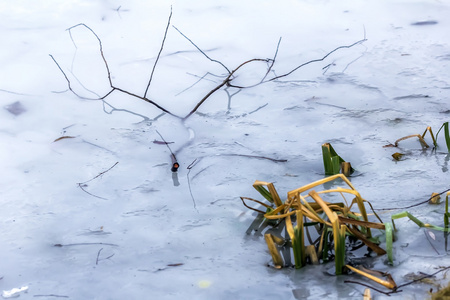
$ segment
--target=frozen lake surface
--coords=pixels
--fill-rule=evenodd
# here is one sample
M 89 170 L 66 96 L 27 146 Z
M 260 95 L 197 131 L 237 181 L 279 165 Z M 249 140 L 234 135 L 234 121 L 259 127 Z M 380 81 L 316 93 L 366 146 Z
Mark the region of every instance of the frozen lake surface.
M 348 279 L 377 286 L 356 275 L 336 277 L 328 274 L 335 264 L 277 270 L 268 266 L 272 262 L 262 235 L 245 233 L 257 214 L 243 207 L 239 195 L 263 200 L 251 186 L 256 179 L 274 183 L 282 199 L 291 190 L 324 177 L 320 145 L 328 141 L 361 174 L 350 179 L 362 196 L 377 208 L 401 208 L 380 213 L 384 221 L 404 207 L 427 200 L 433 192 L 448 190 L 448 155 L 442 135 L 436 152 L 424 151 L 416 140 L 403 141 L 399 149 L 382 147 L 410 134 L 422 134 L 428 125 L 435 131 L 450 118 L 450 35 L 450 5 L 444 1 L 287 1 L 178 1 L 173 1 L 171 23 L 214 61 L 209 60 L 173 27 L 169 26 L 164 46 L 146 96 L 177 116 L 186 116 L 207 93 L 224 81 L 225 67 L 231 70 L 253 58 L 273 58 L 281 40 L 270 77 L 285 74 L 307 61 L 320 59 L 335 48 L 368 39 L 359 45 L 339 50 L 280 79 L 247 89 L 230 88 L 218 90 L 185 122 L 140 99 L 115 91 L 102 100 L 83 100 L 67 90 L 67 81 L 49 55 L 53 56 L 70 79 L 74 90 L 84 97 L 97 98 L 111 91 L 96 37 L 84 27 L 69 28 L 83 22 L 99 35 L 114 86 L 143 97 L 160 49 L 171 8 L 167 1 L 79 1 L 17 1 L 0 3 L 0 105 L 1 229 L 0 238 L 0 291 L 16 289 L 20 298 L 123 299 L 316 299 L 320 298 L 361 299 L 365 287 L 343 282 Z M 443 233 L 435 232 L 435 240 L 427 239 L 427 232 L 406 219 L 399 219 L 393 268 L 384 255 L 366 262 L 375 269 L 390 272 L 398 285 L 410 281 L 407 273 L 433 273 L 450 263 Z M 266 74 L 267 63 L 255 61 L 239 70 L 233 83 L 242 86 L 254 85 Z M 435 206 L 423 205 L 407 210 L 424 222 L 443 226 L 444 204 Z M 402 288 L 403 292 L 388 297 L 373 291 L 377 299 L 423 299 L 434 285 L 419 283 Z M 180 165 L 178 173 L 171 173 L 171 154 L 161 137 L 168 142 Z M 435 276 L 435 284 L 447 285 L 444 272 Z M 391 156 L 395 152 L 406 153 L 404 161 L 395 162 Z

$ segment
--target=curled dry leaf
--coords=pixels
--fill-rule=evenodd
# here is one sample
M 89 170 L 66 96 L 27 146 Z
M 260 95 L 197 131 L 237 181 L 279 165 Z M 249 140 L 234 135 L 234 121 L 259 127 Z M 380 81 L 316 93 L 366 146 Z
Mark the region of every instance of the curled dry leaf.
M 64 139 L 68 139 L 75 138 L 75 136 L 63 136 L 61 137 L 60 137 L 54 140 L 53 142 L 56 142 Z

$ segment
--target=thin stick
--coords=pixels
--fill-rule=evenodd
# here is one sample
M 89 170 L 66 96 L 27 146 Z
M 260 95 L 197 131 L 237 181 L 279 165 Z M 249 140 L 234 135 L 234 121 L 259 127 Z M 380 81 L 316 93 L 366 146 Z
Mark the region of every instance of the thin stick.
M 69 32 L 73 29 L 77 27 L 82 26 L 88 29 L 96 38 L 98 40 L 100 53 L 107 71 L 108 75 L 108 79 L 111 87 L 113 87 L 110 70 L 108 64 L 104 55 L 103 48 L 101 40 L 98 36 L 90 27 L 83 23 L 79 23 L 79 24 L 73 26 L 67 29 Z
M 261 82 L 263 82 L 270 72 L 276 60 L 276 59 L 279 49 L 282 38 L 283 37 L 280 37 L 278 42 L 274 56 L 272 60 L 271 59 L 271 63 L 265 75 L 262 79 Z
M 102 247 L 98 252 L 96 260 L 96 265 L 98 265 L 99 259 L 100 254 L 103 249 Z
M 374 209 L 377 210 L 382 210 L 380 211 L 389 210 L 406 209 L 418 206 L 424 204 L 428 203 L 432 198 L 436 197 L 436 195 L 433 195 L 433 196 L 422 202 L 415 204 L 413 204 L 409 206 L 404 207 L 388 208 Z M 450 189 L 448 189 L 438 194 L 439 195 L 441 195 L 449 191 L 450 191 Z
M 198 209 L 196 207 L 196 203 L 192 192 L 190 181 L 189 175 L 191 170 L 196 163 L 197 161 L 197 159 L 196 159 L 187 167 L 188 171 L 187 174 L 187 178 L 189 190 L 194 206 L 195 210 L 196 209 L 197 213 L 199 213 Z
M 103 200 L 108 200 L 108 199 L 95 195 L 91 193 L 84 189 L 83 185 L 80 183 L 78 183 L 78 185 L 80 188 L 82 190 L 89 195 Z
M 391 296 L 389 295 L 393 292 L 385 292 L 378 289 L 374 287 L 367 284 L 362 283 L 360 282 L 349 280 L 345 280 L 344 283 L 349 283 L 358 284 L 374 290 L 380 293 L 384 294 L 388 296 Z M 402 292 L 400 291 L 395 291 L 398 292 Z
M 172 7 L 171 5 L 170 13 L 167 24 L 162 42 L 161 47 L 158 54 L 152 70 L 148 84 L 144 94 L 144 98 L 148 97 L 147 96 L 147 93 L 149 89 L 154 73 L 155 69 L 159 59 L 164 47 L 164 45 L 167 35 L 170 24 L 171 19 L 172 15 Z
M 113 89 L 121 92 L 137 98 L 145 101 L 155 106 L 162 111 L 170 115 L 180 119 L 181 117 L 178 116 L 172 113 L 171 112 L 155 102 L 145 97 L 143 97 L 125 90 L 121 89 L 122 88 L 112 87 L 115 88 Z M 106 97 L 106 96 L 102 98 L 102 99 Z
M 82 190 L 86 193 L 92 196 L 103 200 L 107 200 L 107 199 L 93 194 L 84 189 L 84 187 L 87 185 L 85 184 L 101 176 L 107 172 L 109 171 L 116 166 L 119 162 L 116 162 L 115 164 L 108 169 L 100 173 L 96 176 L 93 178 L 89 180 L 84 182 L 78 183 L 77 184 L 80 188 Z
M 48 298 L 49 297 L 64 298 L 69 298 L 69 296 L 61 295 L 51 294 L 47 294 L 49 295 L 33 295 L 33 297 L 44 297 Z
M 362 43 L 368 40 L 364 38 L 350 45 L 342 46 L 340 46 L 327 53 L 326 55 L 319 59 L 317 59 L 311 60 L 300 65 L 288 72 L 282 75 L 279 75 L 272 78 L 265 82 L 272 81 L 288 76 L 296 71 L 301 68 L 309 64 L 322 61 L 335 52 L 341 49 L 348 48 L 350 48 L 354 46 Z
M 172 27 L 176 30 L 185 38 L 201 53 L 208 59 L 213 62 L 215 62 L 219 64 L 224 68 L 225 68 L 229 75 L 230 74 L 231 74 L 230 70 L 221 62 L 217 60 L 211 58 L 203 51 L 190 39 L 180 31 L 177 27 L 173 26 Z
M 118 246 L 117 244 L 105 243 L 99 242 L 101 243 L 83 243 L 65 244 L 55 244 L 52 246 L 57 247 L 61 247 L 78 246 L 83 246 L 98 245 L 102 245 L 113 246 L 117 247 Z
M 107 172 L 109 171 L 116 166 L 119 162 L 116 162 L 116 163 L 106 170 L 102 172 L 101 172 L 93 178 L 87 181 L 80 183 L 78 184 L 85 184 L 101 176 Z
M 450 266 L 446 266 L 448 267 L 443 268 L 440 270 L 428 275 L 426 275 L 422 277 L 406 283 L 398 286 L 397 289 L 401 287 L 403 287 L 414 283 L 422 280 L 428 278 L 432 277 L 439 273 L 450 269 Z M 394 292 L 389 292 L 392 293 Z
M 171 159 L 173 164 L 172 169 L 173 172 L 176 172 L 179 166 L 179 164 L 174 153 L 172 151 L 169 145 L 161 134 L 156 129 L 156 131 L 163 141 L 169 150 L 171 154 Z

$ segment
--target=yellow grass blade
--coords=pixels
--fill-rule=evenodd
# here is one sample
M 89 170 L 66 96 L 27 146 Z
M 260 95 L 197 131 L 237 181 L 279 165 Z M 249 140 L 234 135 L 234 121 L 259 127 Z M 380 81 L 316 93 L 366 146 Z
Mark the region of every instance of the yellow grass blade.
M 389 274 L 387 274 L 388 278 L 388 280 L 384 280 L 377 277 L 368 273 L 353 267 L 349 265 L 346 265 L 346 267 L 354 272 L 359 274 L 367 278 L 376 282 L 377 283 L 382 285 L 387 288 L 391 289 L 395 289 L 397 286 L 395 282 L 392 279 Z
M 306 255 L 310 258 L 311 262 L 313 265 L 317 265 L 319 264 L 319 260 L 315 249 L 314 245 L 310 245 L 306 247 Z
M 429 148 L 428 144 L 425 141 L 422 136 L 418 134 L 413 134 L 415 135 L 411 135 L 403 137 L 395 141 L 395 142 L 394 146 L 397 147 L 399 142 L 410 138 L 417 137 L 422 145 L 426 148 Z
M 264 237 L 270 253 L 271 254 L 274 265 L 277 268 L 282 268 L 284 264 L 283 260 L 279 252 L 271 234 L 265 234 Z

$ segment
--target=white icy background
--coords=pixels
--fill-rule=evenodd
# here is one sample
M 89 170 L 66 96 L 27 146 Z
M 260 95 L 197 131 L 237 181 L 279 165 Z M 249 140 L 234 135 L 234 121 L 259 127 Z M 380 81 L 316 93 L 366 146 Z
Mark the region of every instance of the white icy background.
M 417 141 L 402 142 L 400 152 L 411 153 L 404 161 L 394 163 L 390 154 L 400 150 L 381 147 L 402 136 L 420 133 L 429 125 L 435 130 L 449 118 L 450 5 L 444 1 L 249 1 L 173 1 L 172 23 L 209 54 L 232 69 L 249 58 L 273 58 L 279 36 L 283 37 L 274 69 L 279 75 L 308 60 L 319 58 L 338 46 L 348 45 L 366 36 L 368 41 L 354 48 L 340 50 L 324 61 L 304 67 L 279 83 L 270 83 L 242 91 L 232 98 L 229 110 L 227 93 L 217 91 L 184 125 L 167 114 L 151 122 L 161 111 L 138 99 L 115 92 L 106 99 L 114 107 L 131 111 L 148 119 L 122 111 L 105 114 L 101 101 L 81 100 L 67 90 L 65 79 L 47 54 L 53 54 L 70 77 L 73 73 L 89 89 L 103 95 L 109 87 L 95 37 L 81 27 L 72 31 L 77 53 L 66 29 L 81 22 L 91 27 L 101 38 L 114 85 L 143 96 L 167 23 L 171 3 L 164 1 L 1 1 L 0 6 L 0 165 L 1 171 L 0 290 L 29 287 L 20 299 L 68 297 L 72 299 L 312 299 L 323 297 L 361 300 L 364 287 L 342 282 L 350 279 L 371 284 L 358 276 L 331 276 L 326 273 L 333 265 L 277 270 L 267 266 L 271 261 L 263 237 L 245 234 L 255 215 L 241 204 L 239 195 L 262 199 L 251 186 L 255 179 L 274 182 L 282 198 L 288 191 L 323 177 L 320 144 L 330 141 L 341 156 L 350 161 L 362 175 L 351 179 L 359 192 L 377 208 L 407 206 L 449 188 L 445 142 L 440 138 L 438 153 L 422 152 Z M 150 98 L 177 114 L 184 115 L 221 80 L 213 77 L 176 96 L 195 82 L 208 71 L 223 75 L 223 67 L 208 60 L 171 27 L 149 93 Z M 396 267 L 387 266 L 385 256 L 371 261 L 373 268 L 391 272 L 398 285 L 410 281 L 403 276 L 410 272 L 434 273 L 437 267 L 450 265 L 441 232 L 436 232 L 435 251 L 425 237 L 425 231 L 404 218 L 398 222 L 400 240 L 395 243 Z M 424 221 L 442 226 L 443 205 L 435 206 L 422 205 L 409 211 Z M 152 143 L 160 138 L 157 129 L 171 145 L 181 165 L 178 173 L 179 187 L 173 184 L 168 147 Z M 415 284 L 389 299 L 423 299 L 431 285 Z M 235 83 L 252 83 L 264 73 L 264 64 L 255 64 L 243 69 Z M 85 194 L 76 183 L 87 181 L 116 163 L 120 163 L 102 176 L 88 183 L 86 190 L 102 199 Z M 4 108 L 19 100 L 26 111 L 16 117 Z M 256 155 L 289 160 L 281 163 L 229 154 Z M 197 210 L 193 206 L 187 180 L 187 166 L 197 158 L 189 176 Z M 414 26 L 410 23 L 435 19 L 436 25 Z M 196 134 L 191 143 L 183 147 L 190 138 L 187 126 Z M 75 138 L 52 142 L 64 134 Z M 425 97 L 394 98 L 411 95 L 429 95 Z M 74 88 L 83 93 L 73 77 Z M 382 215 L 386 221 L 394 211 Z M 59 247 L 55 245 L 92 244 Z M 324 74 L 323 67 L 333 64 Z

